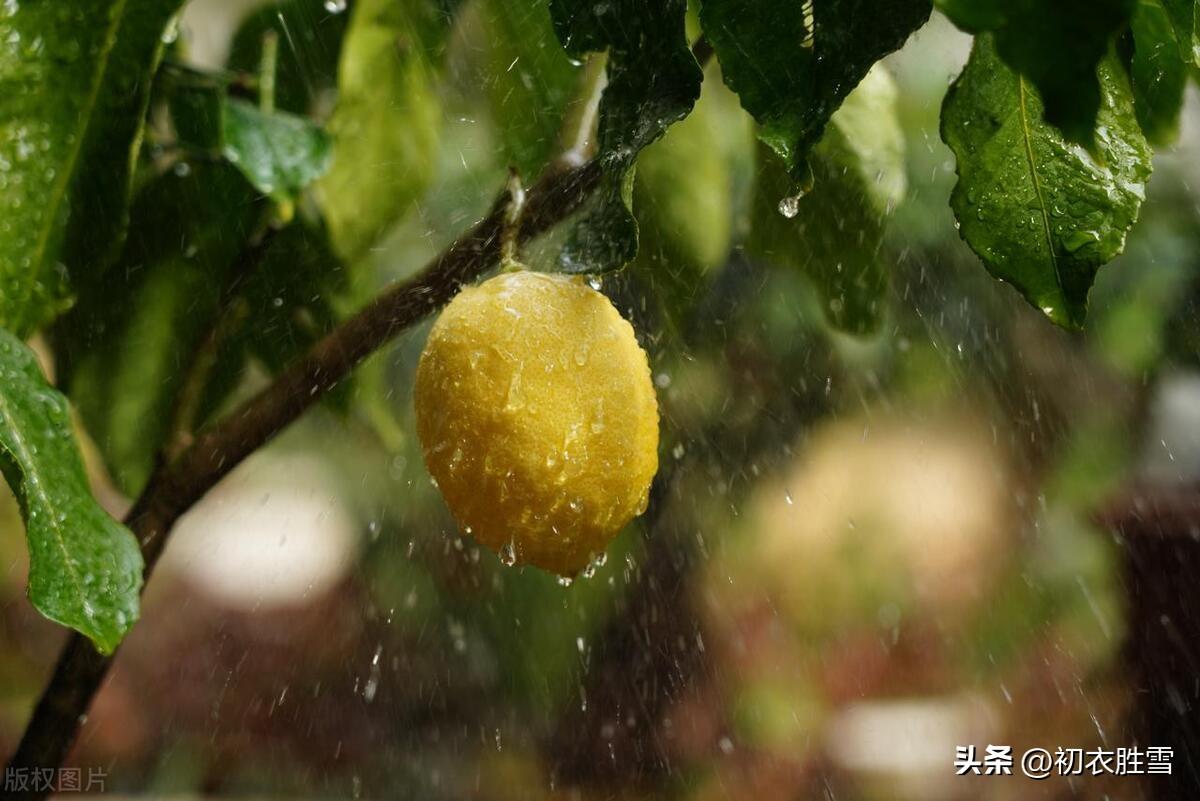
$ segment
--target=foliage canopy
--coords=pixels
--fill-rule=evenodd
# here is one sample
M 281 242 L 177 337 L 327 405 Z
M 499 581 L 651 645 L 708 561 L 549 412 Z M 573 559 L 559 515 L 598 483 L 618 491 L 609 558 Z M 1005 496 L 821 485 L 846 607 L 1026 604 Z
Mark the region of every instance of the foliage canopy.
M 662 281 L 696 281 L 735 249 L 803 275 L 820 290 L 828 324 L 860 335 L 879 330 L 890 273 L 879 249 L 888 216 L 904 196 L 903 143 L 896 120 L 896 89 L 881 62 L 926 23 L 934 7 L 976 40 L 969 61 L 942 106 L 942 135 L 956 157 L 958 181 L 950 202 L 962 237 L 994 277 L 1010 283 L 1059 326 L 1082 328 L 1095 273 L 1121 252 L 1145 196 L 1152 149 L 1176 137 L 1185 84 L 1200 61 L 1200 0 L 739 0 L 700 0 L 692 16 L 685 0 L 474 0 L 358 0 L 346 14 L 330 14 L 318 0 L 286 0 L 244 22 L 225 70 L 197 69 L 174 34 L 180 1 L 13 2 L 0 4 L 0 428 L 4 473 L 24 503 L 32 563 L 31 599 L 43 612 L 111 651 L 136 619 L 141 566 L 128 533 L 96 507 L 82 474 L 67 412 L 23 341 L 42 331 L 57 357 L 58 377 L 121 488 L 132 495 L 243 390 L 247 363 L 276 375 L 376 290 L 375 259 L 437 176 L 445 114 L 439 80 L 463 66 L 453 44 L 465 29 L 483 31 L 487 72 L 478 91 L 495 112 L 502 159 L 528 173 L 567 169 L 553 154 L 594 157 L 598 189 L 540 243 L 548 269 L 583 274 L 652 269 L 666 251 L 692 272 Z M 369 399 L 380 365 L 370 362 L 360 375 L 360 412 L 385 429 L 388 423 Z M 428 223 L 442 241 L 454 238 L 471 220 L 455 217 Z M 673 180 L 690 187 L 693 205 L 671 193 Z M 474 183 L 475 209 L 489 201 Z M 746 113 L 763 144 L 756 150 Z

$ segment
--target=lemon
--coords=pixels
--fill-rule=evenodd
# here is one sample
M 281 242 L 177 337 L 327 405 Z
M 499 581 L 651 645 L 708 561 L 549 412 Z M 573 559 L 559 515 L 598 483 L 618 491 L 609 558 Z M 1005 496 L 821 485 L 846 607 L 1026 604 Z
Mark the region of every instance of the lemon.
M 631 328 L 606 297 L 576 278 L 521 271 L 504 273 L 460 293 L 445 309 L 432 329 L 418 366 L 414 394 L 417 429 L 427 467 L 459 524 L 478 541 L 497 551 L 506 564 L 531 564 L 567 577 L 576 574 L 604 550 L 617 533 L 646 507 L 650 482 L 657 470 L 658 410 L 647 359 Z

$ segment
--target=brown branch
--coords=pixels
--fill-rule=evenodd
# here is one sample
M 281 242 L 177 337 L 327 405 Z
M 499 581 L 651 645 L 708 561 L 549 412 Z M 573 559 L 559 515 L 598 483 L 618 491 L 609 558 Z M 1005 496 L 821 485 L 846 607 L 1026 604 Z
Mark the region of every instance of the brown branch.
M 176 461 L 156 472 L 125 520 L 141 544 L 147 576 L 154 567 L 174 523 L 236 465 L 284 429 L 328 391 L 344 380 L 357 364 L 383 344 L 448 302 L 463 285 L 477 279 L 497 262 L 508 193 L 504 194 L 487 216 L 430 263 L 420 274 L 377 298 L 330 333 L 261 392 L 200 436 Z M 97 653 L 86 638 L 72 633 L 60 656 L 53 675 L 38 703 L 16 752 L 9 761 L 9 769 L 57 768 L 74 741 L 91 701 L 113 661 Z M 550 228 L 576 211 L 600 183 L 601 170 L 593 161 L 573 169 L 549 171 L 531 190 L 523 211 L 520 240 L 525 242 Z M 31 792 L 22 797 L 39 799 L 44 793 Z

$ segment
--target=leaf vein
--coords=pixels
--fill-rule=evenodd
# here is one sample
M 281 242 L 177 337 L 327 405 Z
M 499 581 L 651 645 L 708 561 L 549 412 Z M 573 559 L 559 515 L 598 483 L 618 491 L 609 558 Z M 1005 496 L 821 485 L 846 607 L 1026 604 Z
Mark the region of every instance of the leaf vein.
M 1053 268 L 1056 283 L 1061 291 L 1063 285 L 1058 264 L 1052 232 L 1049 214 L 1044 197 L 1033 147 L 1026 105 L 1027 95 L 1024 78 L 1018 76 L 1018 106 L 1022 128 L 1023 142 L 1037 199 L 1041 213 L 1044 233 L 1046 240 L 1051 264 Z

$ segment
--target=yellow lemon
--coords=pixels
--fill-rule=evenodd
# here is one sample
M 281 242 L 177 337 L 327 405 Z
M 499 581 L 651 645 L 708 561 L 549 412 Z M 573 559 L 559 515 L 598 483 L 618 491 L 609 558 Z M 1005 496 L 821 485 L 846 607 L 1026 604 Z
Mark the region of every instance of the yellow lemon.
M 649 485 L 657 469 L 658 410 L 646 354 L 637 343 L 633 329 L 604 296 L 576 278 L 520 271 L 501 274 L 478 286 L 464 289 L 445 309 L 433 327 L 418 366 L 414 395 L 418 434 L 428 468 L 459 524 L 480 542 L 499 552 L 505 564 L 529 563 L 567 577 L 585 567 L 633 517 L 645 510 Z

